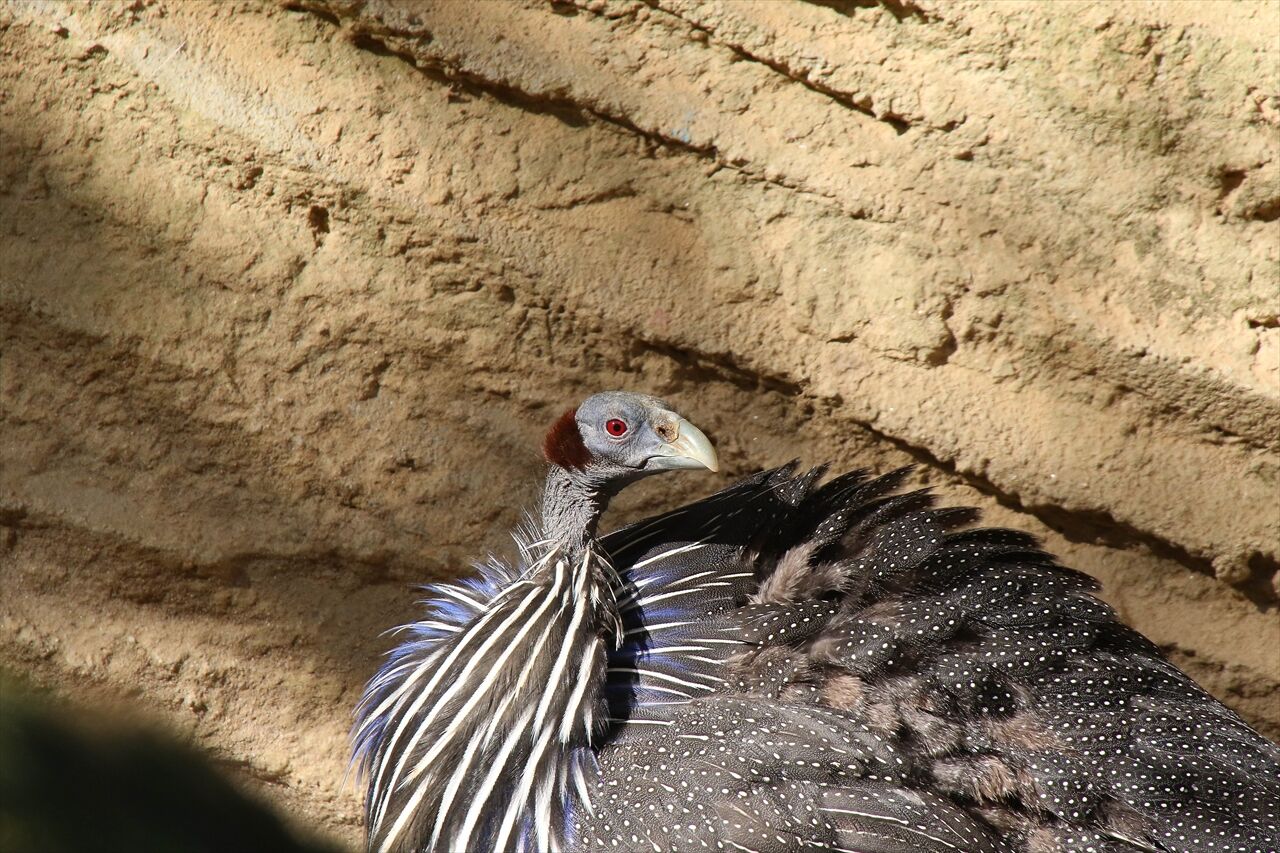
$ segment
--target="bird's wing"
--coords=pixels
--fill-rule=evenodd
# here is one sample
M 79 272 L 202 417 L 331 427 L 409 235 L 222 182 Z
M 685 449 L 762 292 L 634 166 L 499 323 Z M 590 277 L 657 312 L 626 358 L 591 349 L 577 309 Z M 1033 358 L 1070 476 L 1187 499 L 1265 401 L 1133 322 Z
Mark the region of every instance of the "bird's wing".
M 845 714 L 817 706 L 763 700 L 758 697 L 714 695 L 681 703 L 646 707 L 620 726 L 612 748 L 600 752 L 600 781 L 580 817 L 578 841 L 586 849 L 618 839 L 631 849 L 682 850 L 709 848 L 774 853 L 805 851 L 873 853 L 1010 853 L 988 826 L 945 798 L 910 788 L 905 767 L 891 744 Z
M 755 475 L 703 501 L 630 526 L 605 537 L 602 544 L 619 573 L 620 585 L 616 595 L 624 631 L 618 648 L 610 655 L 607 691 L 612 715 L 626 719 L 639 708 L 703 696 L 721 688 L 729 657 L 747 648 L 732 613 L 757 585 L 753 566 L 743 559 L 744 547 L 756 530 L 796 502 L 792 465 Z
M 793 705 L 827 709 L 880 738 L 909 771 L 901 784 L 870 770 L 857 789 L 912 790 L 941 815 L 951 810 L 1027 844 L 1119 850 L 1280 850 L 1280 752 L 1168 662 L 1150 642 L 1126 627 L 1095 596 L 1091 578 L 1056 564 L 1023 532 L 969 527 L 977 515 L 968 509 L 937 509 L 927 492 L 899 493 L 906 470 L 873 479 L 858 471 L 817 486 L 820 470 L 799 475 L 790 466 L 757 475 L 714 497 L 620 531 L 605 540 L 625 588 L 621 594 L 626 635 L 611 662 L 609 683 L 617 749 L 646 729 L 678 732 L 689 707 L 733 697 L 770 709 Z M 795 767 L 784 762 L 769 771 L 778 788 L 816 782 L 795 779 Z M 775 794 L 763 784 L 751 795 L 762 802 Z M 691 729 L 721 744 L 732 749 L 732 739 Z
M 1006 851 L 986 826 L 944 799 L 905 787 L 900 759 L 889 743 L 846 714 L 818 706 L 764 701 L 744 680 L 725 681 L 733 658 L 760 645 L 798 641 L 829 619 L 836 606 L 815 600 L 790 609 L 745 603 L 759 585 L 755 565 L 781 537 L 814 536 L 801 508 L 820 472 L 793 477 L 794 465 L 760 474 L 704 501 L 617 532 L 604 541 L 624 583 L 618 597 L 625 633 L 621 647 L 610 656 L 609 687 L 615 726 L 611 748 L 601 752 L 601 779 L 627 779 L 627 784 L 602 786 L 581 830 L 590 844 L 590 834 L 660 849 L 693 849 L 704 843 L 751 851 L 857 851 L 863 853 Z M 672 810 L 662 819 L 645 818 L 662 805 Z M 837 488 L 863 476 L 859 472 L 833 484 Z M 891 490 L 883 481 L 870 491 Z M 839 520 L 821 532 L 831 534 Z

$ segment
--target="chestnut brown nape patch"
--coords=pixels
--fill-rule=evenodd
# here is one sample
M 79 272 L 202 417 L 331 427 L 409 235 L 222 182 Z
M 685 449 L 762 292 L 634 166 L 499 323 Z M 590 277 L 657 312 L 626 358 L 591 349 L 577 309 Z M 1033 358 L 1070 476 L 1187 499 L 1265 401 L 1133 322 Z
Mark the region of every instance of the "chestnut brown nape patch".
M 550 429 L 543 442 L 544 457 L 552 464 L 565 468 L 583 468 L 590 459 L 590 454 L 582 439 L 576 423 L 576 410 L 570 409 L 563 414 Z

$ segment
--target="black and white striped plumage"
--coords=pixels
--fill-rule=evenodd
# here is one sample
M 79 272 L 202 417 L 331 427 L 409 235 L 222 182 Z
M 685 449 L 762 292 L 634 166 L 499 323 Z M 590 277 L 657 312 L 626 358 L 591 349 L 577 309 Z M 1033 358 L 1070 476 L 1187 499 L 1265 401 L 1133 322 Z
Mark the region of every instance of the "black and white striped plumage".
M 429 620 L 406 627 L 415 637 L 400 647 L 366 691 L 356 740 L 369 750 L 367 768 L 370 783 L 366 808 L 370 838 L 381 849 L 504 850 L 522 847 L 545 850 L 566 833 L 566 805 L 588 789 L 589 743 L 603 731 L 605 710 L 599 702 L 606 664 L 605 637 L 617 633 L 611 581 L 600 574 L 606 564 L 589 552 L 575 557 L 548 546 L 522 573 L 498 563 L 485 567 L 477 583 L 428 587 L 437 597 Z
M 491 563 L 475 580 L 433 588 L 431 611 L 370 684 L 359 714 L 357 746 L 370 782 L 367 810 L 370 846 L 376 850 L 858 851 L 1263 851 L 1280 849 L 1280 751 L 1209 696 L 1093 596 L 1090 578 L 1057 565 L 1024 533 L 973 528 L 974 511 L 935 508 L 925 492 L 898 493 L 905 471 L 874 479 L 856 471 L 819 486 L 820 470 L 798 475 L 791 466 L 755 475 L 711 498 L 613 533 L 567 555 L 556 540 L 528 545 L 517 567 Z

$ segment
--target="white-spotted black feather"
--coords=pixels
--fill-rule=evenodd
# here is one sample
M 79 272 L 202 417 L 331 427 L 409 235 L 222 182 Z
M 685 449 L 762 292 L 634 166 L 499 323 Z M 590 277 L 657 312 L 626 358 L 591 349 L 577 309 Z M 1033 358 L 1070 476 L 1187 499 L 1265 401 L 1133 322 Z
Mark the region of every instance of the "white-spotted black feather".
M 707 499 L 599 539 L 599 552 L 565 555 L 552 542 L 524 548 L 521 567 L 487 566 L 479 580 L 433 591 L 430 611 L 367 689 L 355 736 L 369 784 L 369 846 L 379 851 L 504 850 L 682 850 L 1025 853 L 1056 851 L 1259 851 L 1280 849 L 1280 752 L 1173 666 L 1095 597 L 1091 579 L 1056 564 L 1026 533 L 973 528 L 974 511 L 936 508 L 927 492 L 898 493 L 907 471 L 873 479 L 857 471 L 818 486 L 821 473 L 788 467 L 756 475 Z

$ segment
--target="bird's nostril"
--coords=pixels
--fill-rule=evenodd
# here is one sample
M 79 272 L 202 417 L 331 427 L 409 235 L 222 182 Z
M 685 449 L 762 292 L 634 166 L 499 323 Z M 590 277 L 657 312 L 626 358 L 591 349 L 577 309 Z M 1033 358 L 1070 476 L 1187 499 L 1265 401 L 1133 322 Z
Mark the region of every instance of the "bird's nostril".
M 673 442 L 678 436 L 678 428 L 674 423 L 668 422 L 663 422 L 654 427 L 657 434 L 664 442 Z

